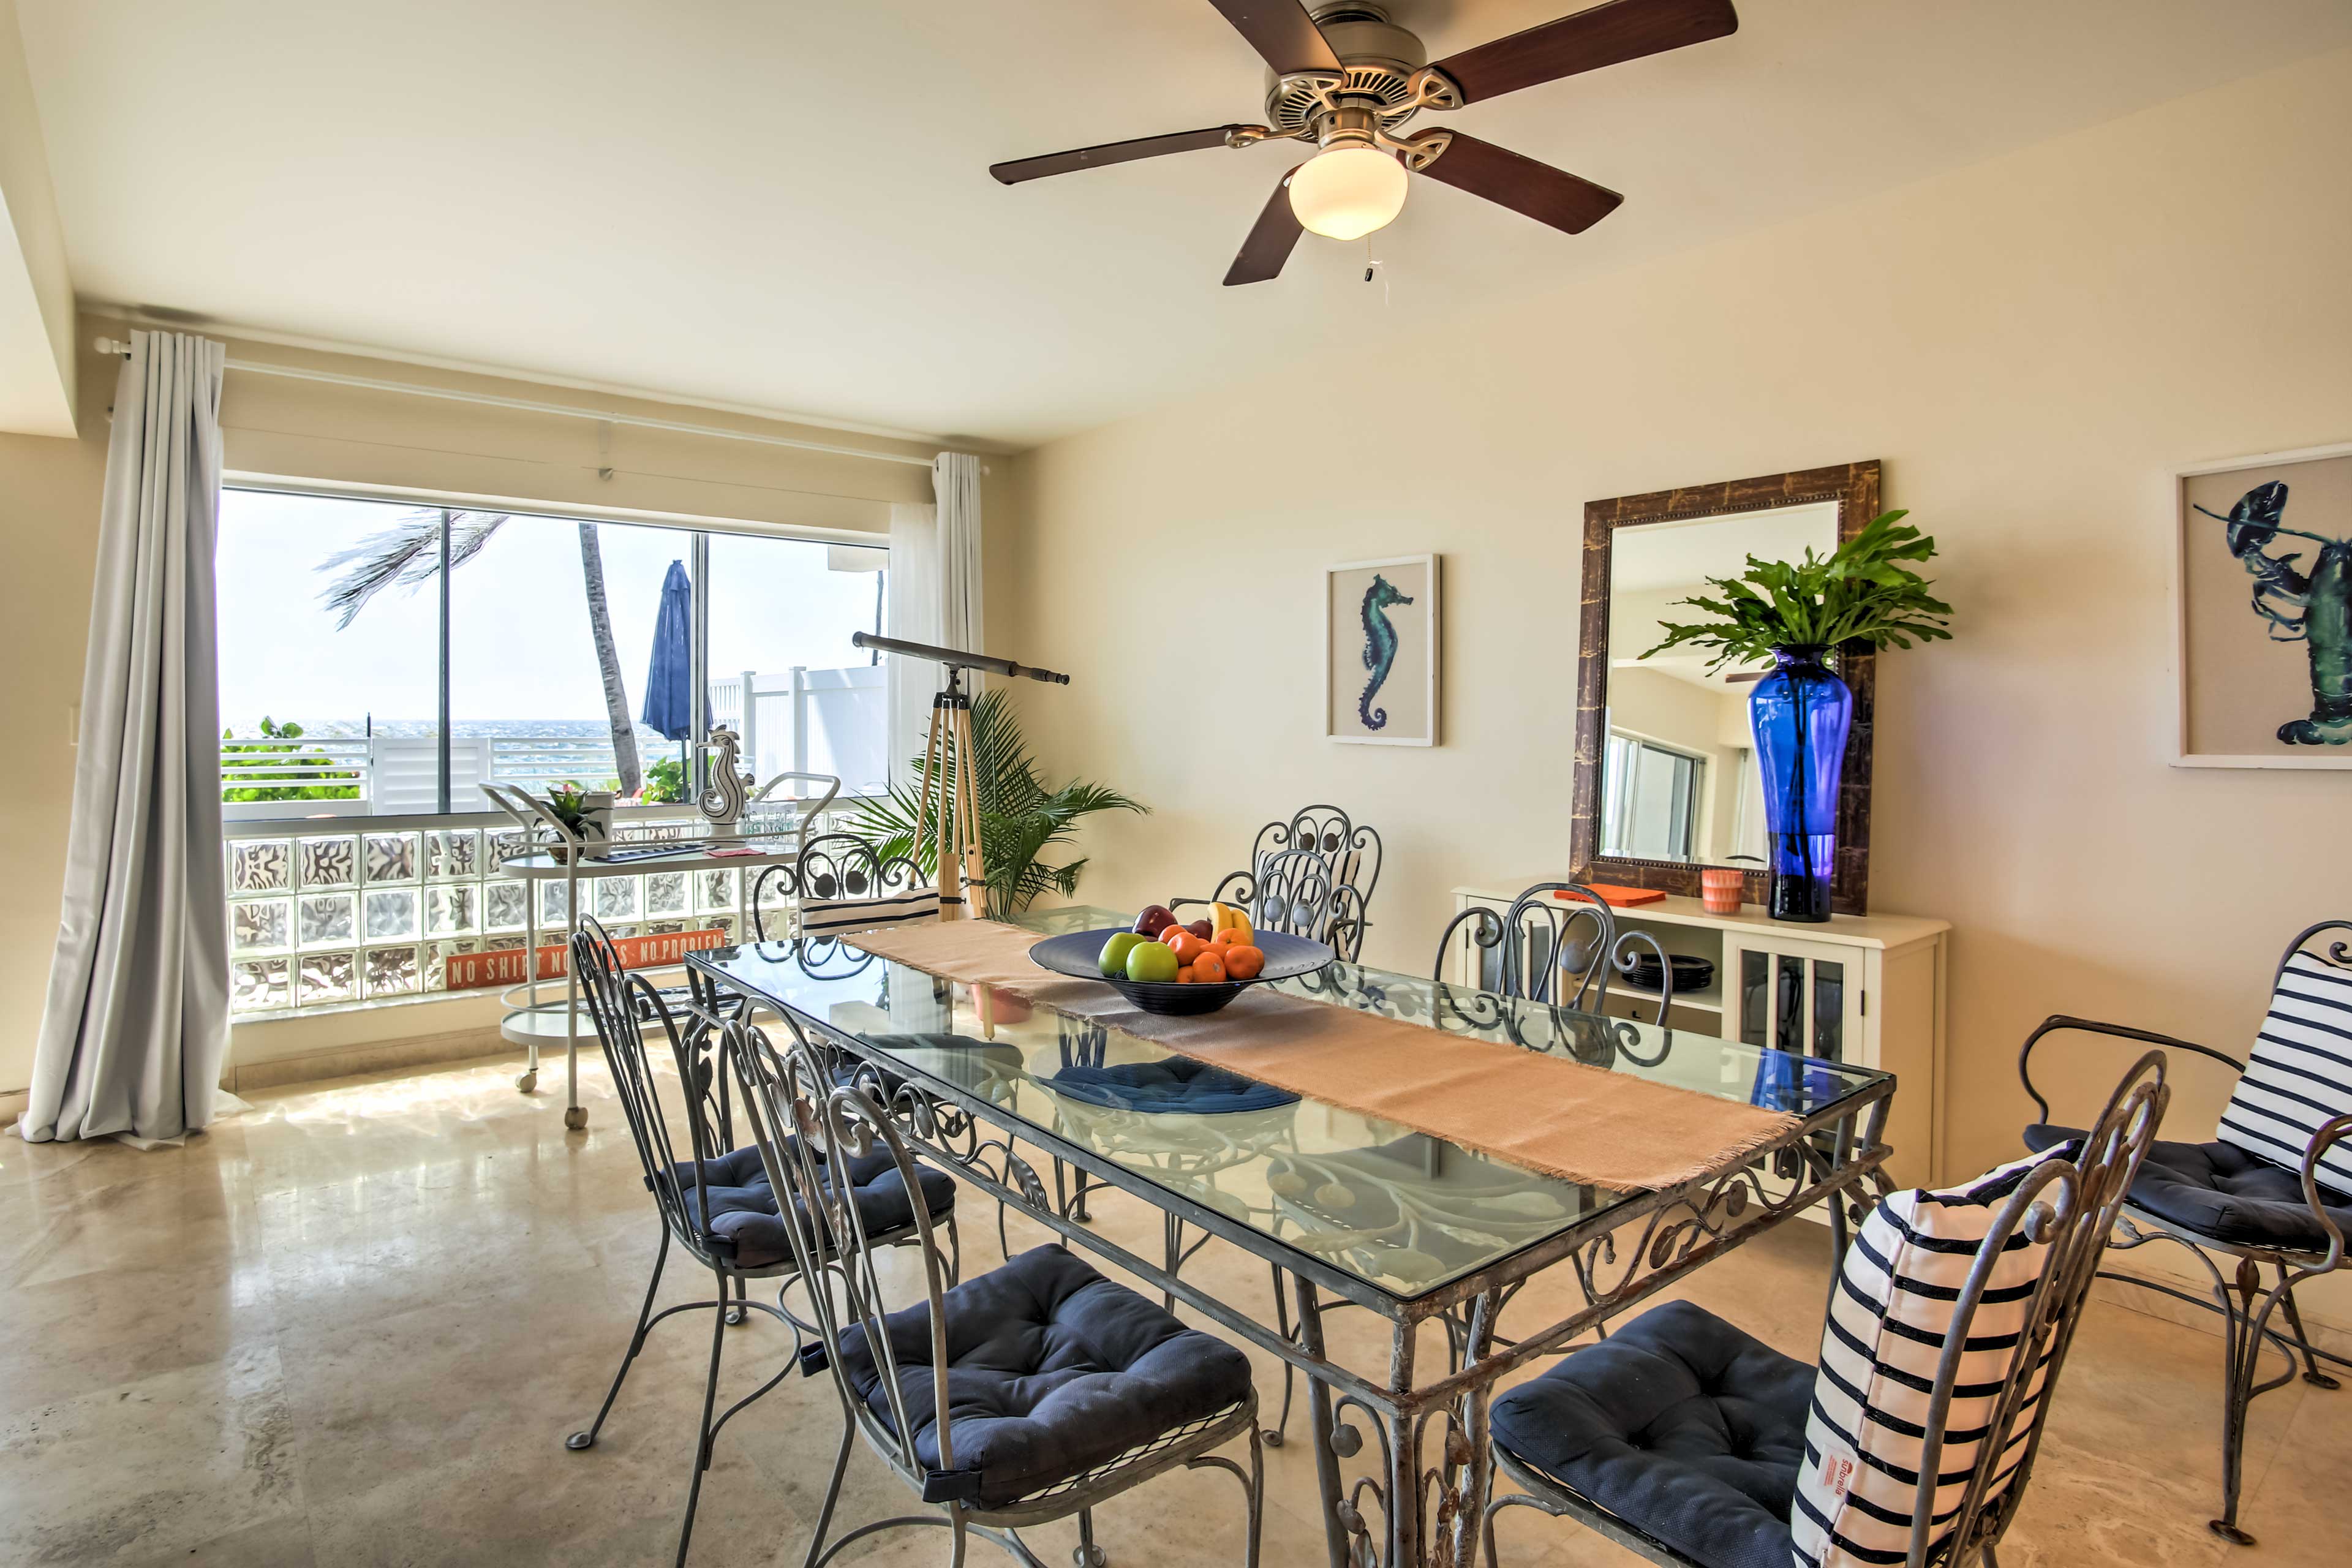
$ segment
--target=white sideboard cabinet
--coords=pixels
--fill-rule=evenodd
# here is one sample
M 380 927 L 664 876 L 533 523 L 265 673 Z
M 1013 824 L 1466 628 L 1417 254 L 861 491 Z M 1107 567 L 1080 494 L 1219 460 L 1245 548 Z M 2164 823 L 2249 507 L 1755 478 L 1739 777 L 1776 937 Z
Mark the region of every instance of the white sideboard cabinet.
M 1887 1121 L 1890 1174 L 1899 1185 L 1930 1184 L 1939 1173 L 1936 1109 L 1943 1063 L 1948 921 L 1906 915 L 1834 916 L 1824 924 L 1773 921 L 1755 904 L 1729 915 L 1708 914 L 1698 899 L 1670 895 L 1660 901 L 1612 910 L 1618 931 L 1647 931 L 1667 952 L 1697 956 L 1715 963 L 1714 982 L 1701 992 L 1673 996 L 1669 1026 L 1890 1071 L 1899 1080 Z M 1447 958 L 1448 973 L 1460 984 L 1492 986 L 1500 956 L 1474 943 L 1465 925 Z M 1502 916 L 1522 889 L 1550 879 L 1530 878 L 1521 882 L 1455 888 L 1456 910 L 1482 905 Z M 1633 990 L 1620 977 L 1612 980 L 1606 1010 L 1615 1016 L 1649 1019 L 1656 1016 L 1657 995 Z M 1537 950 L 1529 962 L 1549 967 L 1555 955 Z M 1530 925 L 1530 938 L 1548 944 L 1549 930 Z

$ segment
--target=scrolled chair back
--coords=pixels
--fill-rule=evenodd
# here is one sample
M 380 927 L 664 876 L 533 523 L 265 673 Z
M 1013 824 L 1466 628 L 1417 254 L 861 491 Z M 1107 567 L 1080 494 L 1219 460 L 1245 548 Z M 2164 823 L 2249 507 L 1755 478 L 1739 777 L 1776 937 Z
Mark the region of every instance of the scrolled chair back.
M 821 1053 L 799 1037 L 781 1048 L 763 1032 L 739 1019 L 726 1026 L 724 1049 L 737 1079 L 747 1121 L 782 1210 L 805 1217 L 788 1226 L 796 1265 L 808 1290 L 823 1354 L 835 1370 L 862 1358 L 871 1361 L 891 1416 L 887 1424 L 861 1400 L 844 1396 L 872 1446 L 921 1490 L 934 1468 L 918 1455 L 913 1436 L 927 1427 L 936 1432 L 939 1472 L 953 1469 L 944 1296 L 953 1274 L 925 1203 L 912 1204 L 912 1235 L 904 1226 L 886 1240 L 870 1234 L 851 1183 L 824 1180 L 826 1170 L 844 1171 L 878 1152 L 887 1156 L 907 1193 L 922 1192 L 914 1158 L 893 1122 L 883 1082 L 870 1070 L 839 1083 Z M 909 1392 L 888 1321 L 891 1314 L 924 1303 L 934 1420 L 910 1419 Z M 877 1268 L 885 1247 L 912 1244 L 920 1254 L 919 1289 L 902 1281 L 908 1270 Z M 917 1118 L 929 1116 L 928 1102 L 909 1093 L 895 1102 Z
M 1331 805 L 1313 805 L 1299 809 L 1286 822 L 1272 823 L 1262 828 L 1253 847 L 1253 868 L 1269 855 L 1287 850 L 1307 850 L 1323 858 L 1334 885 L 1352 887 L 1360 894 L 1359 904 L 1368 904 L 1377 886 L 1385 848 L 1379 834 L 1369 826 L 1355 826 L 1347 811 Z
M 692 1015 L 682 1023 L 658 988 L 642 975 L 625 972 L 613 941 L 593 918 L 583 916 L 569 947 L 581 996 L 594 1028 L 651 1192 L 673 1236 L 704 1263 L 714 1263 L 713 1237 L 704 1225 L 711 1210 L 705 1166 L 732 1148 L 730 1095 L 711 1055 L 715 1036 L 707 1020 Z M 677 1077 L 667 1090 L 656 1067 L 655 1050 L 666 1047 Z M 674 1130 L 682 1127 L 687 1138 L 682 1154 Z M 658 1043 L 649 1047 L 648 1037 L 658 1028 Z
M 852 833 L 828 833 L 811 838 L 794 863 L 794 887 L 799 907 L 798 927 L 804 942 L 825 942 L 853 931 L 939 918 L 939 893 L 910 858 L 885 856 L 873 842 Z
M 1254 897 L 1249 901 L 1249 911 L 1255 926 L 1321 942 L 1330 942 L 1339 911 L 1335 902 L 1336 889 L 1327 860 L 1317 852 L 1295 849 L 1276 852 L 1259 860 Z
M 1664 1025 L 1673 999 L 1672 963 L 1655 937 L 1645 931 L 1618 932 L 1612 908 L 1590 888 L 1575 882 L 1542 882 L 1524 889 L 1500 916 L 1485 905 L 1473 905 L 1458 912 L 1442 931 L 1433 974 L 1441 982 L 1456 937 L 1465 926 L 1474 954 L 1481 949 L 1493 954 L 1491 989 L 1509 996 L 1583 1011 L 1601 1011 L 1606 1005 L 1612 974 L 1632 972 L 1635 949 L 1646 946 L 1656 958 L 1662 973 L 1654 1022 Z
M 2005 1531 L 2030 1478 L 2056 1385 L 2116 1217 L 2169 1102 L 2163 1056 L 2151 1050 L 2126 1075 L 2072 1159 L 2054 1153 L 2029 1169 L 1996 1211 L 1958 1292 L 1928 1400 L 1905 1560 L 1910 1568 L 1977 1563 Z M 2038 1247 L 2042 1254 L 2019 1308 L 2013 1255 Z M 1971 1444 L 1974 1456 L 1963 1478 L 1946 1469 L 1955 1451 Z

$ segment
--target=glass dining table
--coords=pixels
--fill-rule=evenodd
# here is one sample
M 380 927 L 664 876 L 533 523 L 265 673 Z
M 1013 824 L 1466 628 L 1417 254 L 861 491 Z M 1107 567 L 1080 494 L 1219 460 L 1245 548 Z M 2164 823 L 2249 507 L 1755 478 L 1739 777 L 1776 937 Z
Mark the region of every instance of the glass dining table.
M 1622 1192 L 1542 1175 L 1442 1139 L 1263 1084 L 1111 1027 L 859 952 L 850 939 L 761 942 L 689 954 L 686 962 L 709 1021 L 723 993 L 746 996 L 811 1044 L 856 1063 L 911 1146 L 996 1200 L 1286 1363 L 1283 1430 L 1292 1368 L 1304 1375 L 1331 1568 L 1472 1563 L 1492 1474 L 1486 1407 L 1498 1378 L 1574 1341 L 1727 1251 L 1821 1205 L 1841 1249 L 1861 1204 L 1888 1190 L 1882 1135 L 1895 1079 L 1874 1070 L 1335 961 L 1276 990 L 1426 1026 L 1433 1053 L 1462 1039 L 1495 1041 L 1792 1114 L 1793 1124 L 1770 1145 L 1668 1189 Z M 1274 1320 L 1185 1274 L 1187 1260 L 1213 1239 L 1268 1266 Z M 1325 1315 L 1344 1305 L 1377 1313 L 1389 1326 L 1385 1364 L 1356 1365 L 1327 1345 Z M 1151 1206 L 1162 1220 L 1157 1257 L 1101 1235 L 1087 1205 L 1112 1194 Z M 1075 906 L 1023 916 L 1016 923 L 1050 934 L 1126 923 L 1115 911 Z M 1538 1293 L 1550 1307 L 1501 1321 L 1528 1281 L 1557 1269 L 1570 1289 Z

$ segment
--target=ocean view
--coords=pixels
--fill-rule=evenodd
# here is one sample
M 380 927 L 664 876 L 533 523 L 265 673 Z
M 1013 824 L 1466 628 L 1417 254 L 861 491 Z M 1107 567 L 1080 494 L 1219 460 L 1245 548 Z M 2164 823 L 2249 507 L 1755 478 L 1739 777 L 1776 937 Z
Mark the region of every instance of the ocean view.
M 610 728 L 604 720 L 537 719 L 453 720 L 449 731 L 455 737 L 609 739 Z M 392 719 L 373 715 L 358 719 L 313 720 L 298 717 L 291 721 L 301 723 L 304 739 L 361 739 L 372 734 L 398 738 L 425 737 L 437 733 L 437 722 L 431 719 Z M 258 721 L 230 726 L 236 739 L 262 739 Z M 648 732 L 640 730 L 641 740 Z

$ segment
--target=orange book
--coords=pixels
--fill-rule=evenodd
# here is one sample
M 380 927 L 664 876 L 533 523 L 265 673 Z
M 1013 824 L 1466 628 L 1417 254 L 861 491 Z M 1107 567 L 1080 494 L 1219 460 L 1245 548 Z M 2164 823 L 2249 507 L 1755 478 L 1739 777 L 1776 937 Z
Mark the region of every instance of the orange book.
M 1591 892 L 1613 907 L 1632 907 L 1663 900 L 1667 895 L 1662 890 L 1642 889 L 1620 885 L 1596 882 L 1585 885 Z M 1554 897 L 1566 899 L 1574 896 L 1556 890 Z

